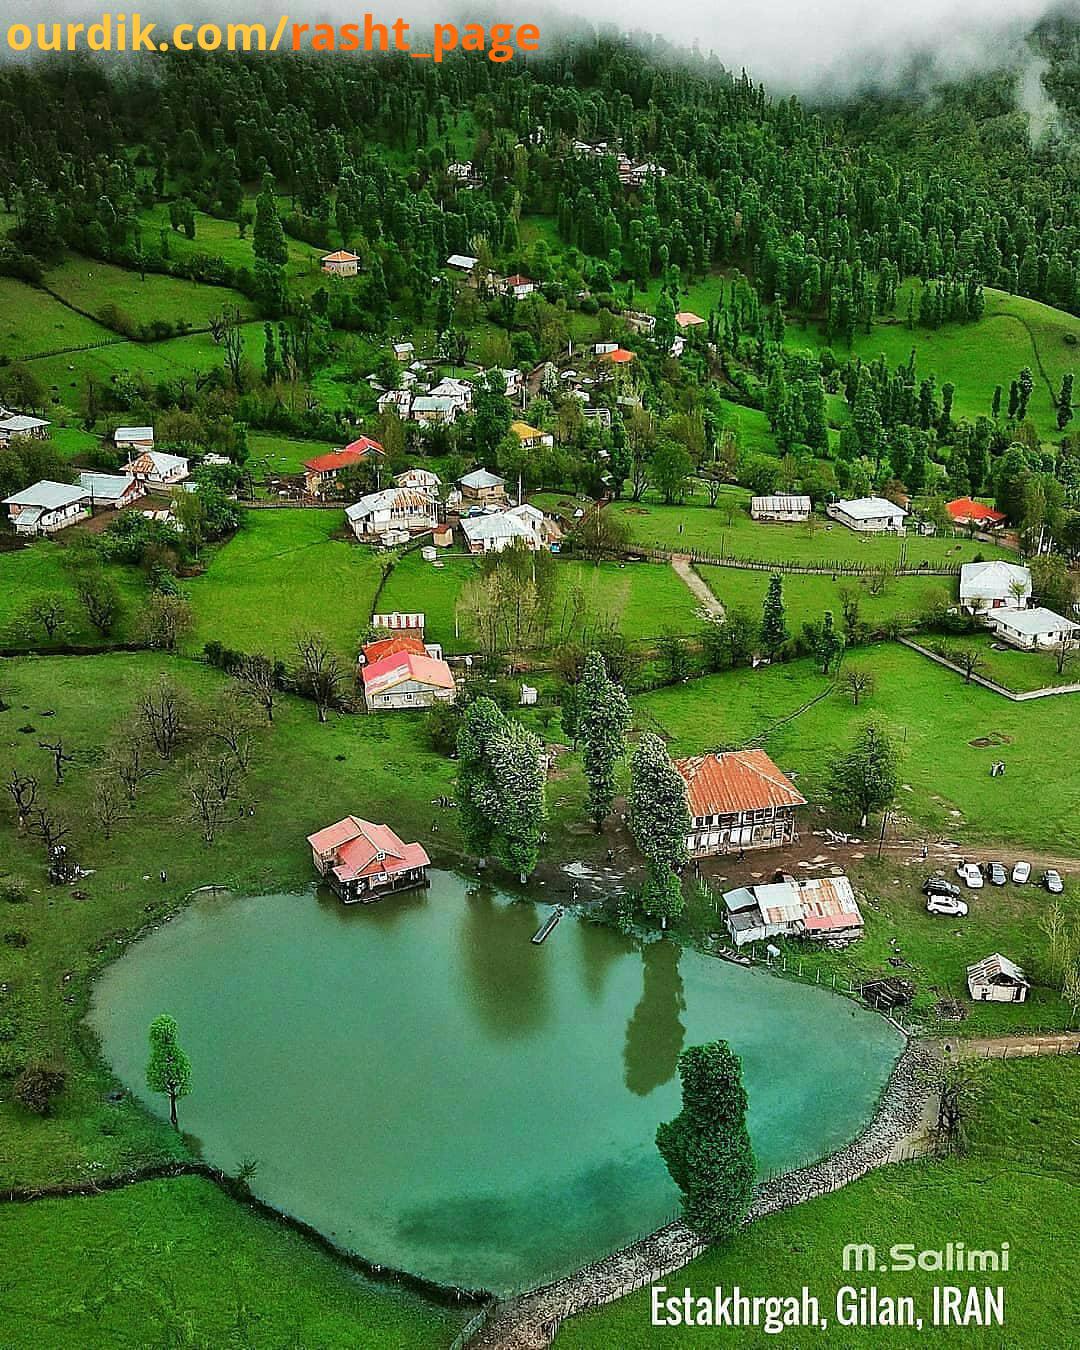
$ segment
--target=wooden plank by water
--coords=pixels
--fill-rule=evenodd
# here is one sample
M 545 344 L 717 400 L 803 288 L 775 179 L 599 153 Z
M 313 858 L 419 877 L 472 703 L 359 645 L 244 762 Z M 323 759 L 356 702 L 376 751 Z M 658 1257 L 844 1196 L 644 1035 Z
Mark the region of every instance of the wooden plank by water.
M 557 906 L 553 912 L 532 937 L 531 942 L 538 945 L 544 942 L 560 921 L 565 911 L 563 906 Z

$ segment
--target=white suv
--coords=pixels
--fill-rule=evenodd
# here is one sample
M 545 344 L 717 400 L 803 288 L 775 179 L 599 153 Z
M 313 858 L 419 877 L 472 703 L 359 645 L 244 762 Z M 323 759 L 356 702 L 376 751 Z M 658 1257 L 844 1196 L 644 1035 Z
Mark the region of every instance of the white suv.
M 967 903 L 949 896 L 932 894 L 927 897 L 926 908 L 927 912 L 931 914 L 953 917 L 962 917 L 968 915 L 968 907 Z
M 981 889 L 984 884 L 984 878 L 977 863 L 962 863 L 957 868 L 957 873 L 970 889 Z

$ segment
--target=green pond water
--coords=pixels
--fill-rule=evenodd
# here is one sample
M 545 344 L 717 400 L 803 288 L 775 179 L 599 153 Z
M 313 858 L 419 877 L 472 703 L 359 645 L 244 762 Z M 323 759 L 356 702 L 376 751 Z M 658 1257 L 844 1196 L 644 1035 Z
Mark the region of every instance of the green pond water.
M 247 1156 L 259 1159 L 256 1193 L 369 1259 L 444 1282 L 505 1293 L 576 1268 L 666 1221 L 679 1199 L 653 1144 L 656 1125 L 679 1110 L 676 1058 L 683 1047 L 723 1036 L 742 1057 L 754 1147 L 762 1172 L 815 1157 L 850 1139 L 869 1118 L 901 1043 L 884 1021 L 823 990 L 719 962 L 667 941 L 642 945 L 609 929 L 566 917 L 541 947 L 528 939 L 551 910 L 436 871 L 429 889 L 351 908 L 315 893 L 201 900 L 133 946 L 97 983 L 89 1018 L 120 1081 L 162 1116 L 168 1105 L 144 1087 L 148 1024 L 163 1010 L 176 1017 L 193 1066 L 193 1092 L 180 1103 L 181 1126 L 199 1140 L 207 1159 L 231 1172 Z

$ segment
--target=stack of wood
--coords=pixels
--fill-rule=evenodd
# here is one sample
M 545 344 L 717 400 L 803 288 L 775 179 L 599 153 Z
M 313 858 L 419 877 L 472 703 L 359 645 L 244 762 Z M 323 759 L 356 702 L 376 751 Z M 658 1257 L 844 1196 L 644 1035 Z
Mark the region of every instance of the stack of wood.
M 894 976 L 876 978 L 865 981 L 859 989 L 864 1000 L 872 1006 L 881 1010 L 891 1010 L 897 1007 L 910 1005 L 915 994 L 915 985 L 910 981 Z

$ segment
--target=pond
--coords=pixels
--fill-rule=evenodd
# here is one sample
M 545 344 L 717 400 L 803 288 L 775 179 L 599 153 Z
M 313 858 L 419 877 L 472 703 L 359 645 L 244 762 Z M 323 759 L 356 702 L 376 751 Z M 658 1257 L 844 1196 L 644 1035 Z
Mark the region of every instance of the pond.
M 255 1192 L 364 1257 L 445 1283 L 506 1293 L 573 1270 L 670 1218 L 679 1200 L 653 1143 L 656 1126 L 679 1110 L 678 1055 L 682 1048 L 723 1036 L 742 1057 L 758 1168 L 770 1171 L 821 1155 L 851 1138 L 868 1119 L 900 1048 L 900 1038 L 883 1020 L 826 991 L 727 964 L 665 941 L 642 944 L 603 926 L 566 917 L 540 947 L 529 939 L 551 910 L 436 870 L 430 888 L 348 908 L 315 893 L 201 900 L 135 944 L 97 982 L 89 1019 L 120 1080 L 155 1112 L 167 1115 L 167 1102 L 144 1087 L 148 1024 L 161 1011 L 174 1015 L 193 1066 L 192 1094 L 180 1103 L 181 1127 L 199 1140 L 207 1160 L 232 1172 L 245 1157 L 258 1159 Z

